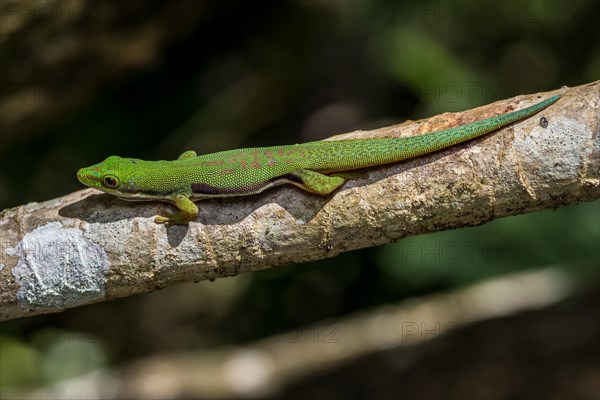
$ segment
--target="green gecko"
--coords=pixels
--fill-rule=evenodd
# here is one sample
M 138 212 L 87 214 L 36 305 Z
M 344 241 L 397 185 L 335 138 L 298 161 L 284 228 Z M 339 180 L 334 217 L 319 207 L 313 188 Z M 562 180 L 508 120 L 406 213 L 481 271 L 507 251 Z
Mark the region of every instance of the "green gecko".
M 399 161 L 430 153 L 472 139 L 533 115 L 557 101 L 561 96 L 556 95 L 530 107 L 445 130 L 405 138 L 356 139 L 333 141 L 318 141 L 299 144 L 257 148 L 244 148 L 196 156 L 195 151 L 186 151 L 175 161 L 150 161 L 112 156 L 102 162 L 78 171 L 77 176 L 81 183 L 126 200 L 159 200 L 173 203 L 180 211 L 155 217 L 155 223 L 187 224 L 197 216 L 198 208 L 194 201 L 208 198 L 252 195 L 282 184 L 293 184 L 307 191 L 321 195 L 329 195 L 353 175 L 345 172 Z

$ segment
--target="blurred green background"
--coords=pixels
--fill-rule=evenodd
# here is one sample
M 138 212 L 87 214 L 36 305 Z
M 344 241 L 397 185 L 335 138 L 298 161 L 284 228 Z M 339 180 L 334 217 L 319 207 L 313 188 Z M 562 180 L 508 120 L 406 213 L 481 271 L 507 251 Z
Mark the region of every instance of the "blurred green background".
M 468 109 L 510 96 L 585 84 L 600 78 L 599 2 L 595 1 L 314 1 L 228 2 L 150 1 L 102 2 L 81 0 L 73 2 L 2 2 L 2 114 L 0 140 L 0 209 L 51 199 L 82 188 L 75 178 L 76 170 L 114 154 L 145 159 L 173 159 L 187 149 L 208 152 L 240 147 L 294 143 L 318 139 L 358 129 L 370 129 L 445 112 Z M 396 244 L 347 253 L 328 260 L 253 273 L 217 281 L 169 288 L 159 292 L 1 324 L 0 387 L 5 390 L 35 386 L 160 352 L 243 342 L 314 322 L 414 296 L 457 287 L 489 276 L 527 269 L 557 265 L 579 279 L 598 284 L 600 259 L 600 201 L 498 220 L 483 226 L 408 238 Z

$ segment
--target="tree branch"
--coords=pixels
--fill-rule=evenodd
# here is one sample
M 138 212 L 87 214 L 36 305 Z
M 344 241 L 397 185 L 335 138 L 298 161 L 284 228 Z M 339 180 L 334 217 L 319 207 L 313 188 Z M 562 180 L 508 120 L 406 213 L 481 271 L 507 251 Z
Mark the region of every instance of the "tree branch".
M 188 226 L 165 227 L 154 224 L 153 217 L 170 205 L 163 203 L 131 203 L 88 189 L 42 203 L 33 203 L 3 211 L 0 215 L 0 321 L 62 310 L 70 307 L 147 292 L 177 283 L 220 278 L 282 265 L 333 257 L 341 252 L 398 241 L 406 236 L 480 224 L 502 217 L 600 198 L 600 86 L 599 82 L 537 95 L 520 96 L 461 113 L 448 113 L 428 119 L 365 132 L 354 132 L 331 139 L 406 136 L 449 128 L 528 106 L 557 93 L 564 95 L 561 100 L 537 115 L 479 139 L 413 160 L 368 170 L 364 177 L 350 181 L 331 197 L 313 196 L 292 187 L 281 188 L 251 197 L 205 201 L 200 204 L 200 216 Z M 540 124 L 542 116 L 549 122 Z
M 495 321 L 506 329 L 499 332 L 496 323 L 493 337 L 486 336 L 483 341 L 488 345 L 491 339 L 496 339 L 495 344 L 506 336 L 517 336 L 514 317 L 524 312 L 545 309 L 579 293 L 590 291 L 581 282 L 573 279 L 558 268 L 547 268 L 492 278 L 445 293 L 437 293 L 375 308 L 240 345 L 154 355 L 110 369 L 99 370 L 26 393 L 7 393 L 6 399 L 43 399 L 75 397 L 124 399 L 137 398 L 171 399 L 176 398 L 278 398 L 282 391 L 291 392 L 290 383 L 336 371 L 338 375 L 349 375 L 348 370 L 362 358 L 384 352 L 402 355 L 392 358 L 402 361 L 402 365 L 395 365 L 394 375 L 430 362 L 427 356 L 434 344 L 439 347 L 444 339 L 450 339 L 450 346 L 458 347 L 455 334 L 469 336 L 464 330 L 484 321 Z M 548 332 L 548 323 L 542 324 L 528 313 L 528 327 L 535 323 L 536 331 L 543 331 L 552 342 L 556 336 Z M 450 369 L 455 370 L 461 366 L 454 363 L 444 363 L 445 368 L 436 368 L 435 372 L 447 377 Z M 576 337 L 585 344 L 585 335 L 566 335 L 565 341 Z M 482 341 L 481 335 L 470 334 L 469 339 L 478 338 L 477 345 Z M 561 307 L 562 316 L 572 310 Z M 491 356 L 487 353 L 481 352 L 483 358 Z M 543 339 L 535 335 L 536 343 Z M 518 335 L 521 345 L 524 338 Z

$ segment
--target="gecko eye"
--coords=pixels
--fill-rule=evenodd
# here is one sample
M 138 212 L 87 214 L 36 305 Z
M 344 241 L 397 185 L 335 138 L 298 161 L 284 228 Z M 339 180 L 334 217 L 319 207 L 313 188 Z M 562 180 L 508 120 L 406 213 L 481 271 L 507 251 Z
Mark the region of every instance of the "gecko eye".
M 109 188 L 116 188 L 118 184 L 118 180 L 115 178 L 111 176 L 106 176 L 103 181 L 105 186 Z

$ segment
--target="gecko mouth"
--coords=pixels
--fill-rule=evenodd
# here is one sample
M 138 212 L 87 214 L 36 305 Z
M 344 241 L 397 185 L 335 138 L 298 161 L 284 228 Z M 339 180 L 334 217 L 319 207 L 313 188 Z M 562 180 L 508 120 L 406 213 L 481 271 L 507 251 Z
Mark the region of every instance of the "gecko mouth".
M 85 185 L 89 186 L 96 183 L 101 183 L 101 177 L 94 171 L 92 171 L 88 168 L 81 168 L 77 173 L 77 177 L 80 182 Z

